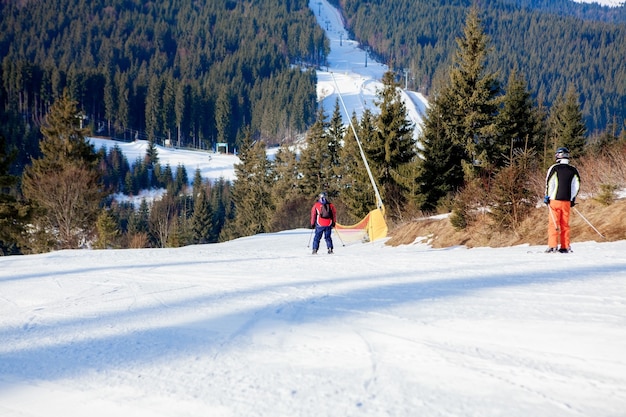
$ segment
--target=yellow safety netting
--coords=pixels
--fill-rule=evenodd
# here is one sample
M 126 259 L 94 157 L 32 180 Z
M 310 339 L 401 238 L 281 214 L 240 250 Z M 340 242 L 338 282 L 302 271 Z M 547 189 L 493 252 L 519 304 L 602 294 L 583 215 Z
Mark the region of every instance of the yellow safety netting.
M 369 212 L 361 221 L 354 225 L 346 226 L 347 225 L 336 224 L 335 229 L 336 232 L 344 243 L 366 242 L 368 241 L 372 242 L 387 236 L 388 229 L 384 217 L 384 213 L 382 208 L 378 208 Z

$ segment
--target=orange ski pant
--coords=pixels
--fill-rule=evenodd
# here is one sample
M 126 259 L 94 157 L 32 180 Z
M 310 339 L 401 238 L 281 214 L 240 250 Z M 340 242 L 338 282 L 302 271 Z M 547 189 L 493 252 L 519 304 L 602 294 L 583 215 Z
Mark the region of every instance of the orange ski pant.
M 551 200 L 549 204 L 549 210 L 548 239 L 548 246 L 552 248 L 557 246 L 560 239 L 561 248 L 570 248 L 570 228 L 569 223 L 571 208 L 571 201 Z

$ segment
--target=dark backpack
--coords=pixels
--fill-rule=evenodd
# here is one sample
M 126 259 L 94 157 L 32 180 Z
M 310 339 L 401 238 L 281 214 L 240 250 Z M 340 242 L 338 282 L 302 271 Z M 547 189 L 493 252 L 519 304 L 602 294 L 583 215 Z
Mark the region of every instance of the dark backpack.
M 331 219 L 332 217 L 332 212 L 330 208 L 330 204 L 328 203 L 323 203 L 320 210 L 320 217 L 326 219 Z

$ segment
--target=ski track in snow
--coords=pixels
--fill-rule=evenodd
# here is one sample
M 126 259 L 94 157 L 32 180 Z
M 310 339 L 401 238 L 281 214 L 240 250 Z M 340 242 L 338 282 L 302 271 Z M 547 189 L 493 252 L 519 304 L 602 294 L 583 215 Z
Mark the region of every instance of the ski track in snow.
M 56 397 L 76 404 L 79 411 L 124 412 L 142 416 L 209 414 L 259 416 L 317 415 L 413 416 L 469 415 L 544 416 L 617 416 L 625 404 L 626 362 L 622 354 L 626 346 L 625 243 L 577 243 L 576 253 L 560 256 L 526 253 L 529 247 L 434 250 L 419 244 L 390 249 L 381 242 L 336 247 L 336 255 L 310 256 L 306 243 L 310 232 L 305 229 L 240 239 L 228 243 L 171 249 L 74 251 L 0 259 L 0 415 L 55 416 Z M 556 259 L 567 259 L 566 274 Z M 36 395 L 42 408 L 26 400 Z

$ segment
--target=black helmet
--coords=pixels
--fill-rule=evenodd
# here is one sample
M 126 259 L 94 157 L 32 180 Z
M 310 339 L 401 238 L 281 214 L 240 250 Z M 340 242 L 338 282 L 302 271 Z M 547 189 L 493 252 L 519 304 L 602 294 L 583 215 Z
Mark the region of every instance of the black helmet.
M 558 161 L 562 159 L 569 159 L 570 157 L 570 153 L 567 147 L 561 147 L 557 149 L 555 155 L 556 160 Z

